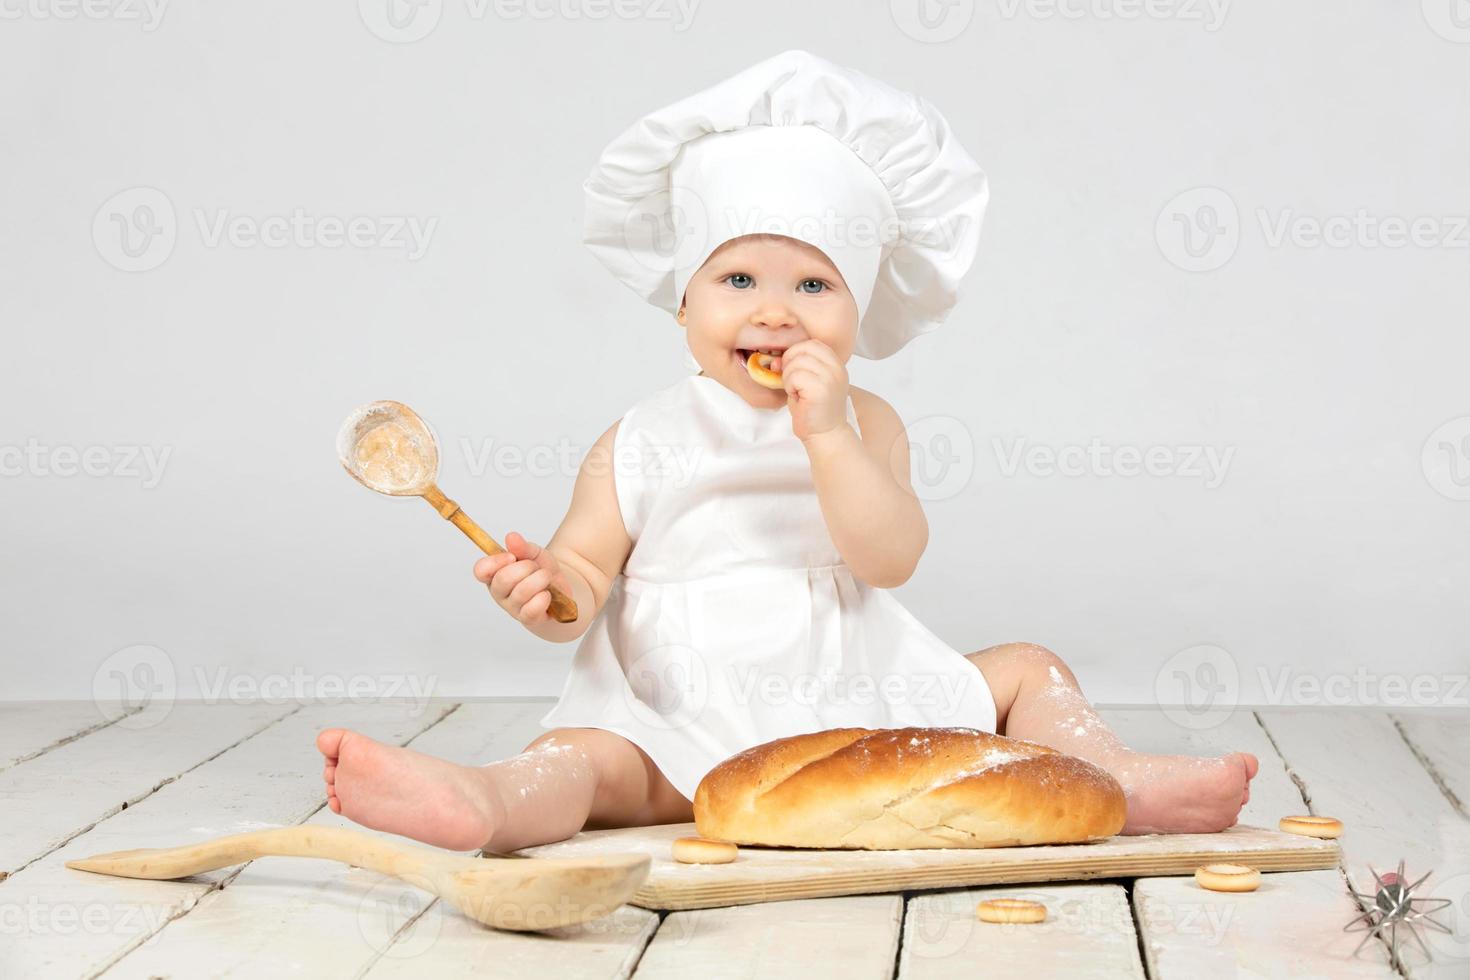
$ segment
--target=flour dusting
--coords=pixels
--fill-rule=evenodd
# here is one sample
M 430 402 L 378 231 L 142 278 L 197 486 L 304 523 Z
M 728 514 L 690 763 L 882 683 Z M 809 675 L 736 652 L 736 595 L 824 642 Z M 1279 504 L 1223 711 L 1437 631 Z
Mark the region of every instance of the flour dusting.
M 411 494 L 432 483 L 438 472 L 438 451 L 434 438 L 422 420 L 406 406 L 392 401 L 377 401 L 361 407 L 353 412 L 344 423 L 338 434 L 337 449 L 339 460 L 345 468 L 364 484 L 379 492 L 397 495 Z
M 1036 757 L 1034 754 L 1009 750 L 1002 748 L 997 748 L 990 750 L 979 759 L 955 773 L 944 781 L 948 782 L 955 781 L 1015 761 Z

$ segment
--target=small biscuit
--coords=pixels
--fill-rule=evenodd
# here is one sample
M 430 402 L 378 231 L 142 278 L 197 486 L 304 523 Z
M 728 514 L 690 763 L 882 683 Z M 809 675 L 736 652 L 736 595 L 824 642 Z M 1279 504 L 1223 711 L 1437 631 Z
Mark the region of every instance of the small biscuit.
M 1313 815 L 1300 815 L 1281 818 L 1278 826 L 1282 831 L 1300 835 L 1329 839 L 1339 838 L 1343 831 L 1343 824 L 1337 818 Z
M 1046 914 L 1046 907 L 1040 903 L 1022 899 L 998 898 L 981 901 L 977 907 L 976 914 L 981 921 L 999 923 L 1038 923 L 1044 921 Z
M 734 862 L 738 852 L 737 844 L 700 837 L 679 837 L 672 842 L 672 859 L 682 863 L 717 864 Z
M 764 354 L 757 351 L 751 353 L 746 363 L 747 372 L 753 380 L 765 387 L 773 389 L 780 389 L 784 387 L 781 372 L 773 370 L 770 366 L 775 359 L 772 355 Z
M 1259 870 L 1245 866 L 1230 864 L 1213 864 L 1197 868 L 1194 874 L 1196 882 L 1204 889 L 1223 892 L 1247 892 L 1256 890 L 1262 881 Z

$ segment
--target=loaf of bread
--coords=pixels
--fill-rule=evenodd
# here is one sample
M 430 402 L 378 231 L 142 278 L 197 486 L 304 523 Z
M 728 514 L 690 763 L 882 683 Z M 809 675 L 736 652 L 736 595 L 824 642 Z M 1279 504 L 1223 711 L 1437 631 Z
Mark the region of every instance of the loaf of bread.
M 880 849 L 983 847 L 1084 842 L 1118 834 L 1125 822 L 1126 802 L 1121 785 L 1102 768 L 1040 744 L 968 728 L 912 727 L 893 729 L 841 728 L 782 738 L 751 747 L 719 763 L 702 778 L 691 803 L 700 836 L 743 844 L 813 848 Z

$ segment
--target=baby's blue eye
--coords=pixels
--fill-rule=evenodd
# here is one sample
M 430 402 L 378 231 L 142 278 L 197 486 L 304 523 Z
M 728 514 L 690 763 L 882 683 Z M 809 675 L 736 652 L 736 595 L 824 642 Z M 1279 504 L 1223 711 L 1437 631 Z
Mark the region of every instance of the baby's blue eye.
M 732 281 L 737 279 L 746 281 L 748 283 L 752 278 L 746 274 L 736 273 L 726 277 L 726 280 L 732 282 L 730 283 L 738 288 L 745 288 L 745 286 L 738 284 Z
M 802 285 L 803 288 L 808 284 L 816 284 L 819 288 L 814 291 L 806 291 L 811 294 L 816 294 L 826 288 L 826 284 L 820 280 L 813 279 L 803 280 Z

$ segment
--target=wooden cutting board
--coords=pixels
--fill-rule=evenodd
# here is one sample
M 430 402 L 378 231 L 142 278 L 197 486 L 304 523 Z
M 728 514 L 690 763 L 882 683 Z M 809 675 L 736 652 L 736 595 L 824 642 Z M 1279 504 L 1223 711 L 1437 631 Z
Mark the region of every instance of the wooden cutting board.
M 1086 844 L 968 849 L 863 850 L 771 848 L 742 845 L 735 862 L 721 865 L 682 864 L 671 860 L 671 843 L 677 837 L 698 836 L 694 822 L 585 832 L 564 841 L 525 848 L 514 853 L 532 857 L 564 857 L 616 852 L 643 852 L 652 857 L 649 875 L 630 903 L 648 909 L 679 910 L 822 897 L 990 884 L 1192 874 L 1201 865 L 1220 862 L 1245 864 L 1265 872 L 1327 869 L 1339 865 L 1338 841 L 1312 838 L 1241 824 L 1215 834 L 1117 836 Z M 1260 887 L 1270 888 L 1269 875 Z

